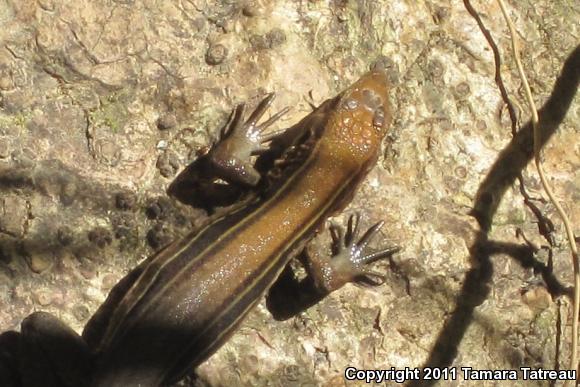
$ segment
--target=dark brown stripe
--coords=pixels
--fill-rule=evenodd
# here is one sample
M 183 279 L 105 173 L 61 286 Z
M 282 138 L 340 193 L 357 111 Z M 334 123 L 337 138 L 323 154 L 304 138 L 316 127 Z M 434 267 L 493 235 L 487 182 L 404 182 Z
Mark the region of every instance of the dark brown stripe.
M 167 374 L 171 379 L 166 381 L 177 380 L 186 373 L 191 367 L 195 367 L 206 359 L 225 342 L 234 329 L 251 309 L 254 304 L 258 302 L 267 289 L 276 279 L 281 271 L 293 256 L 298 253 L 307 241 L 312 238 L 315 232 L 334 211 L 333 204 L 342 202 L 345 197 L 349 197 L 352 191 L 360 180 L 358 177 L 359 173 L 355 173 L 349 181 L 342 185 L 338 195 L 334 199 L 331 204 L 321 211 L 316 219 L 306 222 L 304 232 L 297 238 L 289 238 L 294 240 L 272 255 L 272 259 L 264 262 L 255 272 L 263 274 L 258 278 L 249 278 L 241 284 L 222 304 L 222 308 L 216 308 L 219 312 L 209 320 L 213 322 L 208 324 L 207 328 L 197 334 L 191 341 L 189 348 L 180 356 L 178 361 Z
M 285 191 L 293 189 L 293 181 L 302 175 L 296 172 L 307 169 L 313 161 L 316 154 L 314 146 L 309 156 L 298 169 L 284 183 L 281 189 L 274 192 L 272 196 L 264 200 L 257 199 L 236 211 L 229 213 L 209 224 L 198 233 L 192 232 L 193 239 L 163 264 L 164 260 L 160 256 L 147 265 L 135 286 L 143 286 L 138 292 L 140 296 L 138 300 L 128 299 L 132 304 L 123 309 L 119 309 L 110 324 L 110 331 L 106 336 L 109 340 L 114 337 L 114 342 L 104 343 L 109 350 L 117 345 L 140 318 L 170 286 L 172 282 L 177 280 L 182 272 L 192 272 L 202 266 L 234 238 L 238 230 L 249 227 L 262 220 L 261 214 L 276 206 L 278 197 L 285 195 Z M 175 252 L 174 248 L 169 252 Z M 117 330 L 122 327 L 122 331 Z

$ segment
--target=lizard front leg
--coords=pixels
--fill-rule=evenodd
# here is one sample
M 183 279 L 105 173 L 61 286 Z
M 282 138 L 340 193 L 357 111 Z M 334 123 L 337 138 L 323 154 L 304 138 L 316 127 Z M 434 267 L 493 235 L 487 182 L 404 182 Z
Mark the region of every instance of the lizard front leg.
M 328 256 L 317 252 L 309 252 L 306 248 L 301 257 L 308 276 L 300 281 L 296 279 L 293 272 L 287 267 L 278 280 L 272 287 L 267 297 L 267 305 L 274 318 L 281 320 L 289 318 L 317 303 L 329 294 L 350 282 L 366 286 L 377 286 L 384 283 L 384 275 L 370 269 L 368 265 L 382 259 L 388 258 L 401 249 L 396 246 L 391 246 L 375 251 L 370 252 L 367 245 L 385 223 L 381 221 L 373 225 L 359 239 L 360 229 L 360 215 L 357 213 L 349 217 L 346 229 L 334 223 L 330 228 L 332 240 L 332 255 Z

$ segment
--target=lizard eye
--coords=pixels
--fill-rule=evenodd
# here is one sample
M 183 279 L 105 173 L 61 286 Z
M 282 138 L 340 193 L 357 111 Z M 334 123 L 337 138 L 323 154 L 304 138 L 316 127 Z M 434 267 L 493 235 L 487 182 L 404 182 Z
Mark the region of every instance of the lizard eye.
M 375 92 L 374 90 L 370 89 L 364 89 L 362 92 L 362 102 L 364 106 L 370 111 L 374 112 L 383 105 L 383 101 L 380 95 Z

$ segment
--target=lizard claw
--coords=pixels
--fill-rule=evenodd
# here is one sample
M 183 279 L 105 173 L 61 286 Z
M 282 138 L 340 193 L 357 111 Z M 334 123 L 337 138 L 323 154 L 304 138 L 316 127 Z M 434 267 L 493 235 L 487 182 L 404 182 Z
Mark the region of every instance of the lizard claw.
M 376 223 L 367 230 L 359 240 L 360 226 L 360 214 L 357 213 L 349 217 L 347 226 L 345 232 L 344 228 L 335 224 L 330 227 L 331 236 L 333 241 L 332 247 L 333 253 L 333 258 L 331 264 L 335 276 L 343 282 L 356 282 L 357 284 L 369 286 L 377 286 L 382 284 L 386 281 L 384 275 L 369 269 L 367 265 L 389 257 L 401 249 L 397 246 L 393 246 L 387 247 L 378 251 L 368 252 L 368 244 L 386 222 L 382 221 Z
M 245 110 L 245 104 L 239 104 L 232 112 L 227 122 L 220 132 L 220 138 L 218 143 L 214 145 L 208 154 L 208 160 L 218 176 L 229 182 L 233 182 L 251 186 L 255 186 L 260 179 L 260 174 L 254 167 L 251 157 L 268 151 L 270 147 L 266 143 L 283 134 L 286 130 L 280 130 L 264 133 L 266 129 L 277 121 L 289 111 L 289 107 L 284 108 L 261 124 L 258 123 L 272 103 L 275 97 L 275 93 L 269 93 L 258 105 L 247 120 L 243 122 Z

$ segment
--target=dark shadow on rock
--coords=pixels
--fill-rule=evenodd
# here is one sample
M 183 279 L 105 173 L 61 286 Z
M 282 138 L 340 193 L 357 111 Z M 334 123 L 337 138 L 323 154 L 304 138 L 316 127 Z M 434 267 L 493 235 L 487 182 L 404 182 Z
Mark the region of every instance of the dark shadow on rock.
M 16 165 L 8 167 L 0 168 L 0 192 L 8 192 L 12 190 L 18 190 L 24 193 L 36 192 L 46 196 L 57 198 L 64 207 L 79 201 L 91 208 L 107 210 L 112 208 L 115 204 L 110 195 L 111 189 L 91 181 L 74 170 L 66 166 L 57 159 L 41 161 L 31 166 Z
M 514 182 L 520 173 L 533 158 L 533 135 L 531 121 L 520 129 L 512 140 L 500 154 L 478 190 L 472 214 L 478 221 L 483 230 L 489 230 L 494 215 L 505 192 Z M 539 126 L 541 146 L 542 148 L 555 132 L 564 119 L 567 112 L 577 92 L 580 79 L 580 46 L 577 46 L 567 59 L 555 84 L 550 97 L 539 111 Z
M 58 257 L 63 251 L 68 250 L 76 256 L 90 256 L 96 249 L 86 236 L 91 233 L 87 230 L 76 230 L 71 228 L 74 221 L 88 214 L 105 214 L 114 212 L 116 206 L 115 195 L 127 191 L 121 187 L 97 183 L 81 175 L 58 160 L 44 160 L 32 165 L 25 166 L 17 164 L 7 167 L 0 168 L 0 208 L 4 204 L 3 199 L 11 196 L 26 204 L 18 212 L 11 208 L 5 208 L 4 212 L 0 211 L 0 270 L 12 277 L 12 273 L 6 264 L 17 258 L 28 259 L 33 256 L 43 256 L 50 260 L 54 256 Z M 48 203 L 53 206 L 53 201 L 58 203 L 56 208 L 64 208 L 52 217 L 38 216 L 43 210 L 42 206 Z M 14 224 L 14 218 L 21 218 L 24 226 L 19 225 L 23 230 L 13 230 L 3 227 L 5 219 Z M 29 227 L 28 222 L 35 222 L 34 227 Z M 112 222 L 117 218 L 112 217 Z
M 540 261 L 536 258 L 534 249 L 530 245 L 503 242 L 499 241 L 488 241 L 484 247 L 490 256 L 501 254 L 507 255 L 516 261 L 522 268 L 533 269 L 534 274 L 540 274 L 548 291 L 554 298 L 565 295 L 573 298 L 573 288 L 565 286 L 557 279 L 553 272 L 551 267 Z
M 466 274 L 454 311 L 441 330 L 428 358 L 423 367 L 442 368 L 451 366 L 457 354 L 458 347 L 474 317 L 474 311 L 489 295 L 493 271 L 492 254 L 507 254 L 523 266 L 533 268 L 541 274 L 549 291 L 554 297 L 564 294 L 570 294 L 570 290 L 561 285 L 547 266 L 535 259 L 533 252 L 529 247 L 521 245 L 488 240 L 488 233 L 499 204 L 506 191 L 533 157 L 533 136 L 531 123 L 527 123 L 501 152 L 485 178 L 480 185 L 471 214 L 478 220 L 481 229 L 470 249 L 470 258 L 473 266 Z M 540 120 L 541 146 L 543 147 L 561 124 L 577 92 L 580 78 L 580 45 L 568 57 L 556 82 L 550 97 L 539 111 Z M 408 386 L 431 386 L 437 383 L 434 379 L 433 380 L 409 381 Z

